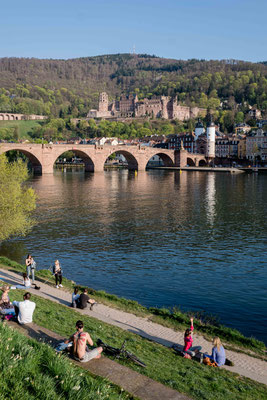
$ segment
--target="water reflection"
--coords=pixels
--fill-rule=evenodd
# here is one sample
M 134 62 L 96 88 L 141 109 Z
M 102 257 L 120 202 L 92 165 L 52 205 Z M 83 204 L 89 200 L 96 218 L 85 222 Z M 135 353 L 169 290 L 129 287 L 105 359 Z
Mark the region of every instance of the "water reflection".
M 211 226 L 213 226 L 216 212 L 215 207 L 216 201 L 216 197 L 215 199 L 216 193 L 215 184 L 216 174 L 214 173 L 211 173 L 207 174 L 206 196 L 206 206 L 207 218 Z
M 128 170 L 117 171 L 113 170 L 101 173 L 87 174 L 77 171 L 34 177 L 30 182 L 38 194 L 38 206 L 36 211 L 37 225 L 27 237 L 12 240 L 1 245 L 1 253 L 23 263 L 27 252 L 34 253 L 39 268 L 49 266 L 56 258 L 60 259 L 66 276 L 87 285 L 130 298 L 135 299 L 148 306 L 169 306 L 180 305 L 185 309 L 203 309 L 218 314 L 223 322 L 236 327 L 249 334 L 253 331 L 258 337 L 267 337 L 264 329 L 267 325 L 265 288 L 267 280 L 266 263 L 266 197 L 267 193 L 266 176 L 235 176 L 224 174 L 208 174 L 200 172 L 184 172 L 158 171 L 140 172 L 136 175 Z M 261 320 L 256 321 L 261 313 Z

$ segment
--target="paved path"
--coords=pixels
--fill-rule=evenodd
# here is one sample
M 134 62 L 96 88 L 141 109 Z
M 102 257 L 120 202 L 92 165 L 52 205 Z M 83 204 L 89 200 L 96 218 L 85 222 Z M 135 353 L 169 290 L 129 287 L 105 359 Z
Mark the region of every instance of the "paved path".
M 150 321 L 146 318 L 136 316 L 133 314 L 118 310 L 101 304 L 97 304 L 93 311 L 87 310 L 77 310 L 83 314 L 87 314 L 93 317 L 144 337 L 168 347 L 171 347 L 173 343 L 183 344 L 183 332 L 177 331 L 163 326 Z M 227 350 L 227 357 L 236 364 L 232 367 L 224 366 L 224 368 L 267 385 L 267 362 L 238 352 Z M 61 289 L 57 289 L 49 285 L 45 285 L 41 283 L 41 290 L 37 292 L 33 289 L 31 290 L 40 296 L 65 305 L 69 305 L 71 301 L 71 294 Z M 16 273 L 6 270 L 0 270 L 0 279 L 10 284 L 16 284 L 21 282 L 21 277 Z M 202 350 L 211 354 L 212 345 L 202 335 L 194 334 L 194 344 L 202 346 Z

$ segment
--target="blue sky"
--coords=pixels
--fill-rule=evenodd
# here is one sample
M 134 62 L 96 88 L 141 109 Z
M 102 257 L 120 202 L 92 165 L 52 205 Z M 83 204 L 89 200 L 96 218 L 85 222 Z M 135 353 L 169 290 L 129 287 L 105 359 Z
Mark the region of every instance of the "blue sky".
M 168 58 L 183 59 L 195 58 L 212 59 L 239 59 L 251 61 L 267 60 L 267 0 L 144 0 L 42 0 L 14 0 L 10 2 L 2 1 L 1 7 L 0 34 L 1 39 L 0 50 L 0 57 L 72 58 L 119 53 L 130 53 L 135 45 L 136 53 L 146 53 Z

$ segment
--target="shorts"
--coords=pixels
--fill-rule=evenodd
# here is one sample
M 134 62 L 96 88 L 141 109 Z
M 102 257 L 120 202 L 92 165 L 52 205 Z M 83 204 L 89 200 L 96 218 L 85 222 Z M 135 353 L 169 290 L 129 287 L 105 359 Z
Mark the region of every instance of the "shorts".
M 82 359 L 77 358 L 79 357 L 74 356 L 74 359 L 81 362 L 87 362 L 95 358 L 99 355 L 98 349 L 96 347 L 95 349 L 88 351 L 86 351 Z

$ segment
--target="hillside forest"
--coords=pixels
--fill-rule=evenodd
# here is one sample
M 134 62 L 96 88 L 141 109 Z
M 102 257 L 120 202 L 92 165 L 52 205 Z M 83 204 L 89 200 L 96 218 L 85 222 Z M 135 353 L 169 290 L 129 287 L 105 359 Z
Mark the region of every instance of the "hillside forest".
M 140 98 L 164 95 L 176 96 L 180 104 L 207 108 L 212 110 L 215 122 L 220 125 L 220 131 L 228 133 L 232 132 L 235 123 L 247 122 L 254 127 L 256 121 L 248 119 L 247 112 L 251 106 L 261 110 L 263 117 L 267 114 L 267 63 L 254 63 L 232 60 L 211 61 L 191 59 L 186 61 L 161 58 L 147 55 L 118 54 L 66 60 L 7 58 L 0 59 L 0 112 L 47 115 L 49 119 L 44 123 L 34 123 L 30 128 L 27 135 L 36 141 L 43 139 L 59 140 L 71 137 L 115 136 L 123 138 L 140 137 L 151 134 L 165 134 L 178 133 L 194 129 L 195 121 L 154 121 L 148 120 L 141 122 L 133 121 L 129 123 L 101 121 L 82 121 L 76 126 L 70 122 L 72 118 L 85 117 L 90 108 L 97 108 L 99 92 L 104 91 L 108 93 L 110 101 L 119 98 L 121 94 L 135 93 Z M 20 139 L 27 136 L 25 131 L 0 122 L 0 140 Z

